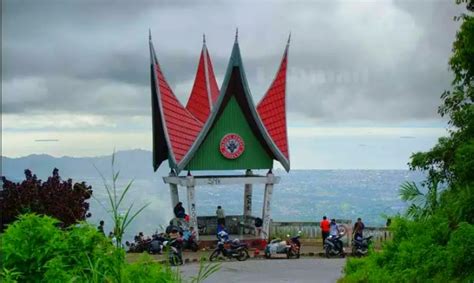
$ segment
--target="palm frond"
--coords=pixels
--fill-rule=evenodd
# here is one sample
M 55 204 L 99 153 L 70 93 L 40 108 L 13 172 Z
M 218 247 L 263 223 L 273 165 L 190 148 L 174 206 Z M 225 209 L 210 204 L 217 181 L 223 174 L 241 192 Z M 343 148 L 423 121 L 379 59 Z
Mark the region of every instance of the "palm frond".
M 419 189 L 415 182 L 406 182 L 401 185 L 399 192 L 400 195 L 403 201 L 412 201 L 416 200 L 421 196 L 423 196 L 423 194 Z
M 416 205 L 417 204 L 412 203 L 408 208 L 406 212 L 406 215 L 415 219 L 417 219 L 421 217 L 423 213 L 422 208 Z

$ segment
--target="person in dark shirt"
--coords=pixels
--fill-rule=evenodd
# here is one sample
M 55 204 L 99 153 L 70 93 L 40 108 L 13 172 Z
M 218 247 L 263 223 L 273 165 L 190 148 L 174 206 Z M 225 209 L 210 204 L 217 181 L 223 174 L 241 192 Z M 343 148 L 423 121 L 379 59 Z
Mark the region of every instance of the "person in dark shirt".
M 185 217 L 185 210 L 183 206 L 182 207 L 182 202 L 178 202 L 174 209 L 174 213 L 177 218 L 184 219 Z
M 363 238 L 363 231 L 365 227 L 364 223 L 362 222 L 361 218 L 358 218 L 356 223 L 354 225 L 353 229 L 353 233 L 354 239 L 359 239 Z

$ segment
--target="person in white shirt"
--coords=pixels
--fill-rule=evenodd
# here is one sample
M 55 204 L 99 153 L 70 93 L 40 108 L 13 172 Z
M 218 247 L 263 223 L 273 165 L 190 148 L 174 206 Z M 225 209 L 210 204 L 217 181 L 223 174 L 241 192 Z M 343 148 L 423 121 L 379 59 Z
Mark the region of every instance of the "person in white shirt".
M 337 224 L 335 220 L 336 219 L 332 219 L 330 223 L 330 236 L 338 236 L 340 232 L 339 226 Z

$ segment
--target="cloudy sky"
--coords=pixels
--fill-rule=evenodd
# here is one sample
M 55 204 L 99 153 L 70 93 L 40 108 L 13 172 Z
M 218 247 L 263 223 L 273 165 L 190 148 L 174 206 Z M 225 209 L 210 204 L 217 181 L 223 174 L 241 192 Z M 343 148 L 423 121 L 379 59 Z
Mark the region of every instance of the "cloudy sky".
M 254 101 L 258 102 L 270 84 L 278 66 L 289 32 L 292 36 L 288 76 L 288 110 L 291 160 L 293 168 L 383 168 L 405 168 L 411 152 L 429 149 L 444 132 L 445 123 L 436 112 L 441 92 L 448 87 L 451 79 L 447 63 L 458 24 L 452 18 L 462 10 L 451 1 L 265 1 L 257 3 L 253 1 L 61 1 L 57 0 L 35 1 L 2 1 L 2 155 L 15 157 L 36 153 L 47 153 L 56 156 L 89 156 L 109 154 L 113 149 L 151 148 L 151 116 L 149 78 L 148 28 L 150 28 L 161 65 L 177 96 L 184 105 L 191 90 L 204 32 L 219 84 L 221 83 L 233 42 L 236 26 L 239 30 L 239 41 Z M 39 142 L 46 139 L 58 140 L 49 142 Z

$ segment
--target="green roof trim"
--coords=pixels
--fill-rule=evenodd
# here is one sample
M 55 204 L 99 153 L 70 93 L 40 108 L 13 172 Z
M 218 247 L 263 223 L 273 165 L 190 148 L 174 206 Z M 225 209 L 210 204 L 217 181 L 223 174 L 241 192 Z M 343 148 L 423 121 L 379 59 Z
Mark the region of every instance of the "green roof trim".
M 219 121 L 222 117 L 227 119 L 227 114 L 224 115 L 229 104 L 231 105 L 229 109 L 233 109 L 234 100 L 236 102 L 245 118 L 247 123 L 241 122 L 248 126 L 251 130 L 253 135 L 270 158 L 278 160 L 288 172 L 290 168 L 289 161 L 284 157 L 271 138 L 263 124 L 258 114 L 254 105 L 246 77 L 238 43 L 236 38 L 230 58 L 225 77 L 220 91 L 219 98 L 208 119 L 190 149 L 180 162 L 175 168 L 177 173 L 186 168 L 201 168 L 198 170 L 213 170 L 210 168 L 204 168 L 204 163 L 196 164 L 201 158 L 200 148 L 203 147 L 203 151 L 207 150 L 207 140 L 213 130 L 216 126 L 219 130 Z M 272 169 L 272 162 L 265 167 L 260 169 Z M 261 164 L 257 157 L 254 164 Z M 256 167 L 243 167 L 242 169 L 258 168 Z M 218 146 L 215 150 L 220 155 Z M 238 164 L 238 159 L 232 161 Z M 229 134 L 232 129 L 228 129 Z M 248 163 L 247 166 L 252 166 Z M 248 149 L 246 144 L 246 151 Z M 193 159 L 198 156 L 196 160 Z M 220 135 L 220 132 L 216 130 Z

